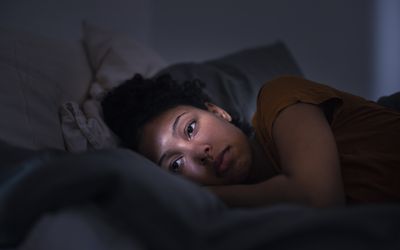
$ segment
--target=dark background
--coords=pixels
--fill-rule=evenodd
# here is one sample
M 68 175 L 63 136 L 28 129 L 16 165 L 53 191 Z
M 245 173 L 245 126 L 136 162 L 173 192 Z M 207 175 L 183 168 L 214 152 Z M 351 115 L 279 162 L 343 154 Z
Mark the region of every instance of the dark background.
M 246 0 L 80 0 L 0 0 L 0 22 L 1 26 L 23 29 L 66 40 L 80 40 L 80 23 L 84 19 L 111 29 L 127 33 L 156 50 L 170 63 L 185 61 L 199 61 L 212 58 L 247 47 L 261 45 L 280 40 L 287 44 L 307 77 L 346 91 L 371 99 L 400 90 L 400 1 L 394 0 Z

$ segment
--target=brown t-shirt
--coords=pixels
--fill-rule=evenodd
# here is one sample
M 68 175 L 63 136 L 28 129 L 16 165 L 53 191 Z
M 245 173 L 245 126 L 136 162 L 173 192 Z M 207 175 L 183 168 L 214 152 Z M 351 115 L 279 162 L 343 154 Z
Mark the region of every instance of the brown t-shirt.
M 299 102 L 313 104 L 320 106 L 324 112 L 333 132 L 338 149 L 346 198 L 349 203 L 396 201 L 400 201 L 400 113 L 385 108 L 363 98 L 346 93 L 324 85 L 300 78 L 287 76 L 268 81 L 259 92 L 256 112 L 253 118 L 253 124 L 257 137 L 263 145 L 265 152 L 271 159 L 276 171 L 280 173 L 280 162 L 278 152 L 272 136 L 272 129 L 274 122 L 281 111 L 291 105 Z

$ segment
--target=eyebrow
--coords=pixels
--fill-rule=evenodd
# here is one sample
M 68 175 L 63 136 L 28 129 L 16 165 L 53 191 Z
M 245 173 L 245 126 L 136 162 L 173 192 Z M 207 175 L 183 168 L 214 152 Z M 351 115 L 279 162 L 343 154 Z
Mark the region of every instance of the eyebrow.
M 172 125 L 172 132 L 175 136 L 176 133 L 176 130 L 177 126 L 179 123 L 180 118 L 188 112 L 184 112 L 182 113 L 176 117 L 173 124 Z M 158 162 L 158 165 L 161 166 L 161 164 L 164 160 L 167 155 L 167 153 L 163 153 Z

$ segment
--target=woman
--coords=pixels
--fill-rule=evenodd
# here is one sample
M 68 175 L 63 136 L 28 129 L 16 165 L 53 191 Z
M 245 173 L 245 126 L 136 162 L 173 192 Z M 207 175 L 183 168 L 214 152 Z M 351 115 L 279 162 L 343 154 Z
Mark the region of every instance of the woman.
M 266 83 L 259 92 L 256 112 L 253 119 L 254 136 L 246 136 L 246 126 L 230 116 L 228 112 L 212 103 L 202 91 L 202 84 L 195 81 L 178 84 L 167 75 L 154 79 L 143 79 L 139 74 L 110 92 L 102 102 L 105 120 L 110 127 L 121 139 L 124 145 L 144 155 L 165 169 L 181 175 L 202 185 L 206 185 L 230 206 L 259 206 L 279 202 L 292 202 L 321 207 L 341 205 L 348 203 L 391 202 L 400 201 L 400 114 L 363 99 L 305 79 L 293 77 L 281 77 Z

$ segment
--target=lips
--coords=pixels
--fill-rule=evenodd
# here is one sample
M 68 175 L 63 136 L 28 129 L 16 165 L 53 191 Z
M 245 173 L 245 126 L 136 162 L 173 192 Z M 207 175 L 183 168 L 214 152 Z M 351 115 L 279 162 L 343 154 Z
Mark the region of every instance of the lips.
M 216 172 L 217 176 L 221 176 L 225 173 L 228 168 L 229 164 L 226 163 L 228 163 L 225 158 L 226 154 L 229 150 L 229 146 L 228 146 L 216 157 L 213 165 Z

